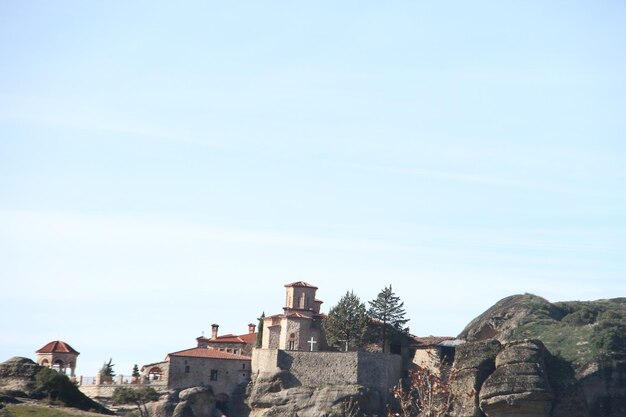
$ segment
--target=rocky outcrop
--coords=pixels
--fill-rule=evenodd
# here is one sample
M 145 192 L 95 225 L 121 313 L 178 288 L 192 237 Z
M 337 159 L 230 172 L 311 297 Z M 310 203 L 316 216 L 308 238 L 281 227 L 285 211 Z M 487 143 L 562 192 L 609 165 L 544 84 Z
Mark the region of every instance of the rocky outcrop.
M 585 398 L 580 385 L 574 377 L 570 365 L 551 355 L 540 340 L 525 340 L 502 343 L 494 339 L 468 343 L 458 346 L 450 381 L 450 388 L 453 395 L 451 417 L 588 417 Z
M 483 383 L 479 393 L 480 408 L 487 417 L 550 417 L 554 396 L 548 380 L 544 359 L 545 348 L 541 342 L 536 340 L 526 340 L 507 343 L 495 358 L 495 370 Z
M 463 352 L 478 348 L 474 344 L 497 340 L 506 347 L 517 342 L 516 355 L 528 347 L 526 339 L 539 339 L 544 347 L 539 349 L 537 355 L 543 356 L 543 364 L 530 365 L 519 362 L 510 363 L 502 362 L 479 388 L 479 404 L 487 415 L 505 415 L 505 408 L 512 415 L 523 415 L 523 408 L 514 411 L 522 399 L 529 410 L 535 407 L 531 415 L 544 415 L 552 417 L 626 417 L 626 298 L 591 301 L 577 301 L 553 303 L 531 294 L 523 294 L 504 298 L 468 324 L 458 337 L 468 342 L 459 350 L 455 365 L 459 370 L 460 382 L 452 383 L 465 389 L 459 393 L 466 396 L 474 387 L 466 374 L 473 375 L 464 363 Z M 461 396 L 455 409 L 456 415 L 463 417 L 478 417 L 475 399 L 467 400 Z M 537 384 L 531 391 L 520 392 L 516 384 L 523 381 Z M 536 372 L 541 367 L 545 376 L 541 379 Z M 552 403 L 550 410 L 540 403 Z M 502 389 L 502 395 L 496 393 L 499 385 Z
M 29 401 L 46 399 L 65 406 L 87 411 L 93 411 L 105 414 L 112 414 L 112 412 L 85 395 L 64 375 L 38 365 L 30 359 L 21 357 L 14 357 L 0 364 L 0 402 L 9 403 L 28 398 Z
M 27 397 L 31 395 L 34 389 L 34 383 L 35 377 L 41 368 L 40 366 L 30 359 L 22 357 L 14 357 L 0 364 L 0 393 L 7 395 Z
M 579 373 L 580 382 L 585 393 L 591 416 L 608 416 L 613 417 L 626 416 L 626 357 L 622 356 L 591 362 L 584 371 Z
M 292 417 L 296 415 L 300 417 L 316 417 L 333 414 L 343 415 L 349 410 L 354 412 L 358 410 L 361 415 L 384 415 L 384 401 L 378 391 L 356 384 L 348 385 L 331 385 L 319 387 L 308 387 L 300 385 L 294 377 L 288 371 L 279 371 L 275 373 L 265 373 L 256 377 L 248 392 L 248 401 L 251 411 L 250 417 Z
M 475 341 L 492 339 L 496 339 L 502 342 L 506 342 L 512 338 L 515 332 L 524 321 L 536 311 L 540 309 L 549 317 L 556 318 L 562 317 L 563 313 L 556 307 L 543 298 L 530 294 L 516 295 L 507 297 L 499 301 L 483 313 L 471 321 L 459 335 L 458 338 L 470 341 Z
M 479 399 L 478 394 L 485 380 L 492 374 L 495 369 L 495 359 L 501 348 L 501 344 L 496 339 L 478 342 L 461 344 L 456 350 L 453 373 L 450 386 L 452 394 L 452 417 L 479 417 L 483 416 L 479 406 Z
M 147 404 L 150 417 L 223 417 L 222 412 L 216 408 L 217 399 L 210 387 L 194 387 L 179 391 L 173 391 L 164 396 L 158 401 Z

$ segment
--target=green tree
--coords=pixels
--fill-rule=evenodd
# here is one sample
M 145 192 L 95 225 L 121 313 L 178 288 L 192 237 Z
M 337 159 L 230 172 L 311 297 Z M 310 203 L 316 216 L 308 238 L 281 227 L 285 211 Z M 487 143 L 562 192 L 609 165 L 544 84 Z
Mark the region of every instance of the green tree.
M 139 378 L 140 376 L 140 374 L 139 369 L 137 364 L 134 364 L 132 371 L 132 377 L 135 378 Z
M 400 299 L 393 291 L 391 284 L 382 290 L 375 299 L 369 302 L 370 306 L 369 315 L 372 319 L 380 323 L 382 348 L 384 353 L 386 344 L 389 339 L 399 334 L 403 331 L 405 325 L 409 320 L 405 318 L 404 304 Z
M 104 362 L 103 365 L 99 371 L 99 375 L 101 376 L 103 380 L 110 379 L 115 376 L 115 371 L 114 373 L 113 367 L 115 366 L 112 362 L 112 358 L 110 358 L 108 362 Z
M 79 390 L 73 382 L 65 375 L 56 371 L 46 367 L 42 367 L 35 376 L 34 391 L 33 398 L 46 397 L 50 403 L 60 403 L 70 407 L 74 407 L 83 410 L 94 410 L 100 413 L 113 414 L 99 403 L 94 401 Z
M 119 387 L 115 388 L 111 399 L 114 404 L 132 404 L 136 405 L 141 417 L 148 417 L 149 415 L 146 405 L 147 402 L 159 400 L 159 395 L 152 387 L 144 386 L 138 389 L 134 389 L 126 387 Z
M 47 396 L 49 402 L 63 401 L 65 397 L 75 389 L 72 383 L 67 376 L 44 366 L 37 374 L 35 378 L 35 390 Z
M 258 348 L 262 347 L 263 331 L 263 327 L 265 315 L 263 311 L 262 316 L 258 318 L 257 334 L 256 339 L 256 347 Z
M 369 322 L 365 305 L 353 291 L 348 291 L 329 312 L 323 322 L 323 326 L 329 346 L 339 346 L 343 350 L 356 350 L 362 347 L 367 343 L 368 339 Z
M 594 343 L 596 347 L 601 349 L 603 354 L 613 354 L 626 352 L 626 325 L 622 315 L 615 311 L 609 310 L 602 313 L 598 316 L 598 320 L 596 324 L 593 328 L 593 332 L 590 339 Z

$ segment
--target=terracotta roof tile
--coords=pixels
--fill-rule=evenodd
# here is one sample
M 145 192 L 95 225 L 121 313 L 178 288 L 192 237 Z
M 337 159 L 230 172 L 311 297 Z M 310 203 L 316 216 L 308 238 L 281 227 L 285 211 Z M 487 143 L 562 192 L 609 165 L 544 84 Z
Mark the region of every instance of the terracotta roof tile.
M 195 339 L 201 341 L 213 343 L 251 343 L 251 341 L 256 341 L 257 333 L 249 333 L 237 336 L 232 334 L 228 334 L 220 336 L 216 338 L 207 338 L 202 336 Z
M 80 354 L 75 350 L 68 344 L 62 341 L 54 341 L 47 344 L 35 352 L 38 353 L 71 353 Z
M 243 342 L 250 344 L 252 343 L 256 343 L 257 335 L 257 333 L 249 333 L 239 336 L 239 337 L 245 341 Z
M 307 283 L 303 281 L 298 281 L 288 284 L 286 284 L 285 287 L 302 287 L 318 289 L 319 288 L 311 284 Z
M 171 353 L 168 354 L 168 356 L 194 357 L 215 359 L 238 360 L 245 360 L 250 361 L 251 357 L 229 353 L 213 349 L 203 348 L 197 348 L 193 348 Z

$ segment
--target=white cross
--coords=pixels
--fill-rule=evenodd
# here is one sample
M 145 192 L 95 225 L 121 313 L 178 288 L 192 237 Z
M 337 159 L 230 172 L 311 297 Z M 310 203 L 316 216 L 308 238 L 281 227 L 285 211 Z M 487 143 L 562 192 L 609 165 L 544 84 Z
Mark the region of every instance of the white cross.
M 310 341 L 306 342 L 310 344 L 310 351 L 313 351 L 314 350 L 314 346 L 317 342 L 315 341 L 313 337 L 311 337 Z

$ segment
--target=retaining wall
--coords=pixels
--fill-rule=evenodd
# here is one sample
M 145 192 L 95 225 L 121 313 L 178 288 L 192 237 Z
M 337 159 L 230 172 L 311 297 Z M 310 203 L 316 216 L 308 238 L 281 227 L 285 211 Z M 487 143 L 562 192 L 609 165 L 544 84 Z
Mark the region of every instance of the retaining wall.
M 252 369 L 254 374 L 265 373 L 274 373 L 281 370 L 290 372 L 303 386 L 316 387 L 331 385 L 343 385 L 358 384 L 384 392 L 386 392 L 400 381 L 402 361 L 401 356 L 384 353 L 358 352 L 322 352 L 290 351 L 271 349 L 254 349 L 252 357 Z

